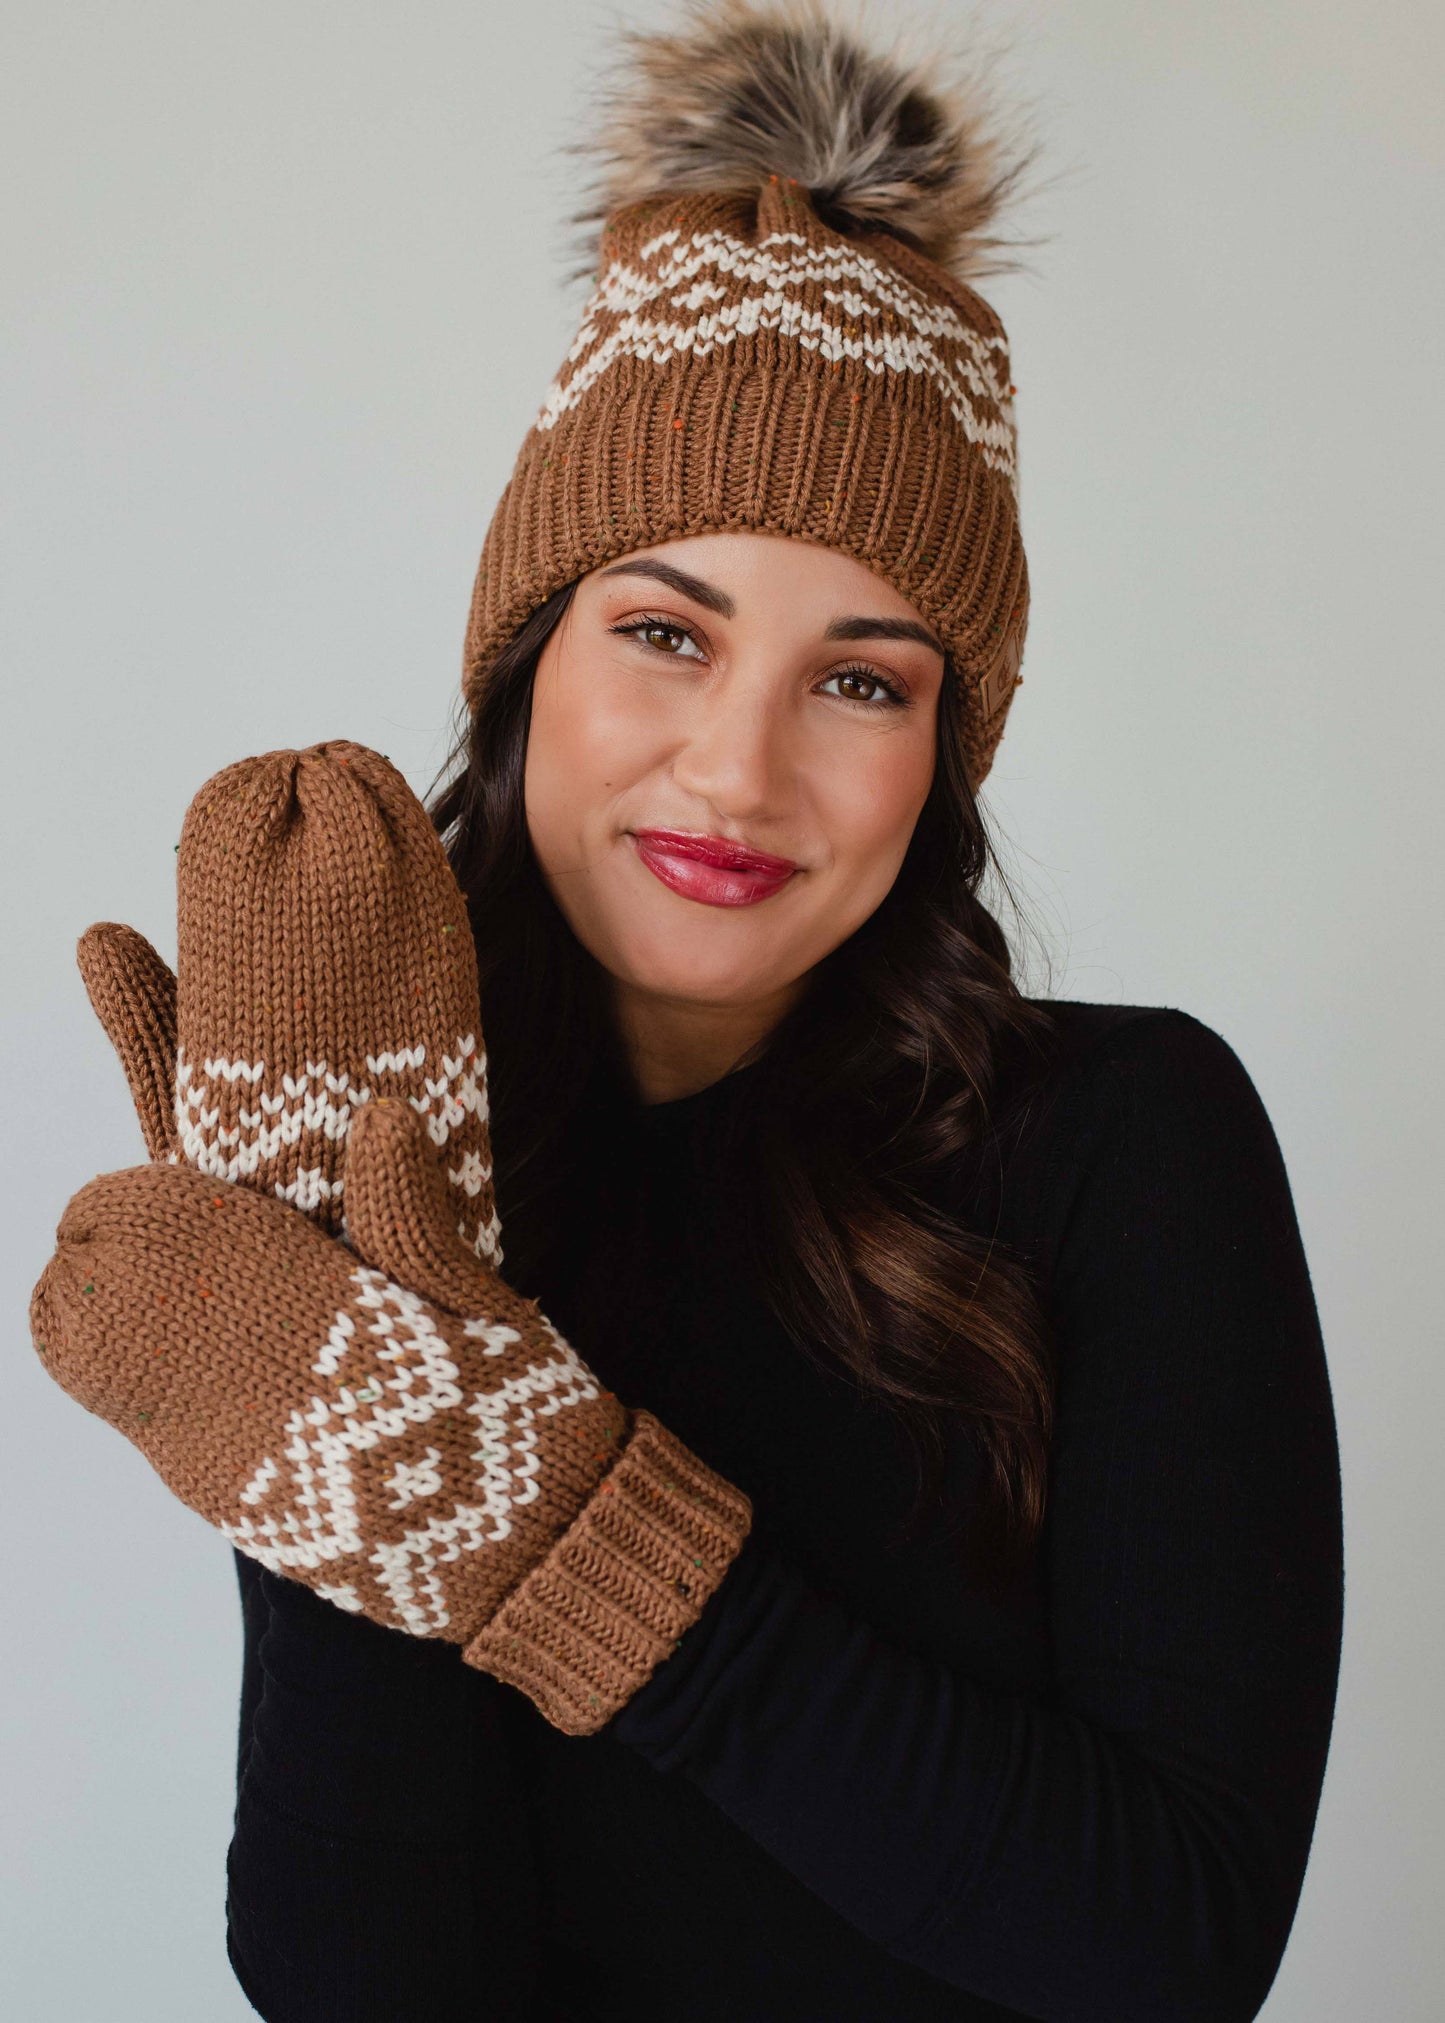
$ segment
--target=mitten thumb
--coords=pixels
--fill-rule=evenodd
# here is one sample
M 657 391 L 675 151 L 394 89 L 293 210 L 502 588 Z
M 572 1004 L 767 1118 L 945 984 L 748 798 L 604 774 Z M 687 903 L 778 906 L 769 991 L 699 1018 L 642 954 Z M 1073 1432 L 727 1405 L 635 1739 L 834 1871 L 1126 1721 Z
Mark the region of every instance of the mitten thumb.
M 484 1312 L 497 1275 L 468 1244 L 459 1230 L 457 1199 L 421 1117 L 406 1101 L 382 1097 L 365 1102 L 353 1115 L 348 1138 L 346 1193 L 346 1240 L 369 1266 L 433 1304 L 464 1314 Z
M 151 1160 L 167 1160 L 175 1144 L 174 1093 L 177 1023 L 177 979 L 149 942 L 132 927 L 110 921 L 92 924 L 77 944 L 77 960 L 90 1001 L 120 1059 L 140 1121 Z

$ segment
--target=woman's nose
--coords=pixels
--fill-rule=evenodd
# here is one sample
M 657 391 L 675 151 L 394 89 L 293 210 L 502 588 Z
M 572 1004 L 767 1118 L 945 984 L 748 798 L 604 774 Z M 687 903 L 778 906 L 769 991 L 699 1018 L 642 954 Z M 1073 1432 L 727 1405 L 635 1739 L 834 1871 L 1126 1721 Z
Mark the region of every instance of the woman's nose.
M 755 684 L 732 680 L 697 702 L 673 763 L 673 775 L 678 784 L 733 819 L 753 818 L 778 805 L 781 786 L 791 767 L 788 730 L 781 711 Z

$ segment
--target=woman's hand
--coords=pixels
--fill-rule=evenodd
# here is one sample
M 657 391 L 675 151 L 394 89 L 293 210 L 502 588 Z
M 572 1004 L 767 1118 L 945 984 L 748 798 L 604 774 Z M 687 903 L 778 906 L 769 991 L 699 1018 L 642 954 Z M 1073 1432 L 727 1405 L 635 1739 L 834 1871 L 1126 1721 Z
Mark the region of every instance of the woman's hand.
M 464 902 L 427 816 L 389 762 L 357 745 L 334 744 L 242 762 L 211 780 L 188 810 L 179 853 L 178 976 L 131 930 L 103 924 L 82 939 L 81 965 L 91 997 L 123 1061 L 155 1164 L 96 1179 L 71 1202 L 31 1306 L 35 1342 L 61 1385 L 132 1439 L 178 1496 L 262 1564 L 390 1627 L 462 1643 L 466 1660 L 523 1688 L 553 1723 L 578 1734 L 604 1726 L 696 1618 L 748 1533 L 751 1505 L 645 1413 L 628 1414 L 538 1310 L 501 1280 L 475 960 Z
M 748 1500 L 712 1474 L 647 1413 L 630 1414 L 597 1380 L 536 1306 L 516 1293 L 457 1236 L 445 1182 L 414 1111 L 383 1098 L 353 1120 L 348 1156 L 349 1249 L 285 1203 L 177 1166 L 154 1164 L 98 1177 L 72 1199 L 32 1303 L 32 1332 L 53 1376 L 73 1397 L 127 1435 L 176 1494 L 248 1555 L 342 1607 L 412 1634 L 462 1643 L 467 1661 L 523 1687 L 556 1725 L 580 1734 L 604 1725 L 670 1651 L 729 1565 L 747 1529 Z

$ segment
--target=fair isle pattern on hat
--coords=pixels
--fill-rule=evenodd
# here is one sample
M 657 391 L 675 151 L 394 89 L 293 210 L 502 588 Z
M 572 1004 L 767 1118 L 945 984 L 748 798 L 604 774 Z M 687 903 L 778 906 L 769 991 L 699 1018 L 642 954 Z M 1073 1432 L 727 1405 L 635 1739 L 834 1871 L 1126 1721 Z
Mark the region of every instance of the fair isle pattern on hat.
M 335 1161 L 357 1107 L 378 1097 L 404 1100 L 423 1117 L 431 1144 L 447 1149 L 446 1172 L 463 1201 L 458 1231 L 483 1261 L 501 1266 L 500 1219 L 493 1201 L 485 1052 L 469 1032 L 431 1066 L 425 1041 L 368 1054 L 361 1064 L 335 1070 L 324 1060 L 299 1063 L 296 1072 L 268 1068 L 267 1061 L 211 1056 L 193 1064 L 183 1047 L 177 1049 L 174 1102 L 177 1149 L 171 1156 L 218 1180 L 270 1185 L 275 1195 L 308 1213 L 343 1201 L 344 1183 Z
M 620 356 L 630 356 L 662 366 L 685 354 L 700 360 L 743 337 L 771 329 L 831 362 L 858 360 L 873 374 L 919 372 L 930 376 L 942 392 L 950 413 L 984 460 L 1016 487 L 1016 441 L 1006 339 L 968 324 L 948 303 L 928 300 L 896 271 L 851 245 L 818 248 L 797 232 L 777 232 L 753 244 L 721 231 L 685 233 L 674 227 L 642 243 L 634 260 L 618 259 L 608 264 L 585 309 L 578 335 L 534 425 L 546 432 Z

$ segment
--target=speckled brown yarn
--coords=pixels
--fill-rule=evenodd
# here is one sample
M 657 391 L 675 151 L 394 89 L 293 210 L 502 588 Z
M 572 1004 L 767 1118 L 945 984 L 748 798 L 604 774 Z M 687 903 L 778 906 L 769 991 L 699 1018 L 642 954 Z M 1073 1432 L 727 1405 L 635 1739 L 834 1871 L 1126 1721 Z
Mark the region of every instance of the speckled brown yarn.
M 982 297 L 901 239 L 877 232 L 851 239 L 823 224 L 800 186 L 776 177 L 756 193 L 697 194 L 619 209 L 606 221 L 597 280 L 579 334 L 528 435 L 488 530 L 476 576 L 464 651 L 463 692 L 475 707 L 497 652 L 551 594 L 575 577 L 646 545 L 732 527 L 806 538 L 846 552 L 891 581 L 937 629 L 955 664 L 966 765 L 976 786 L 987 776 L 1016 686 L 1028 615 L 1028 578 L 1018 519 L 1013 398 L 1006 334 Z

